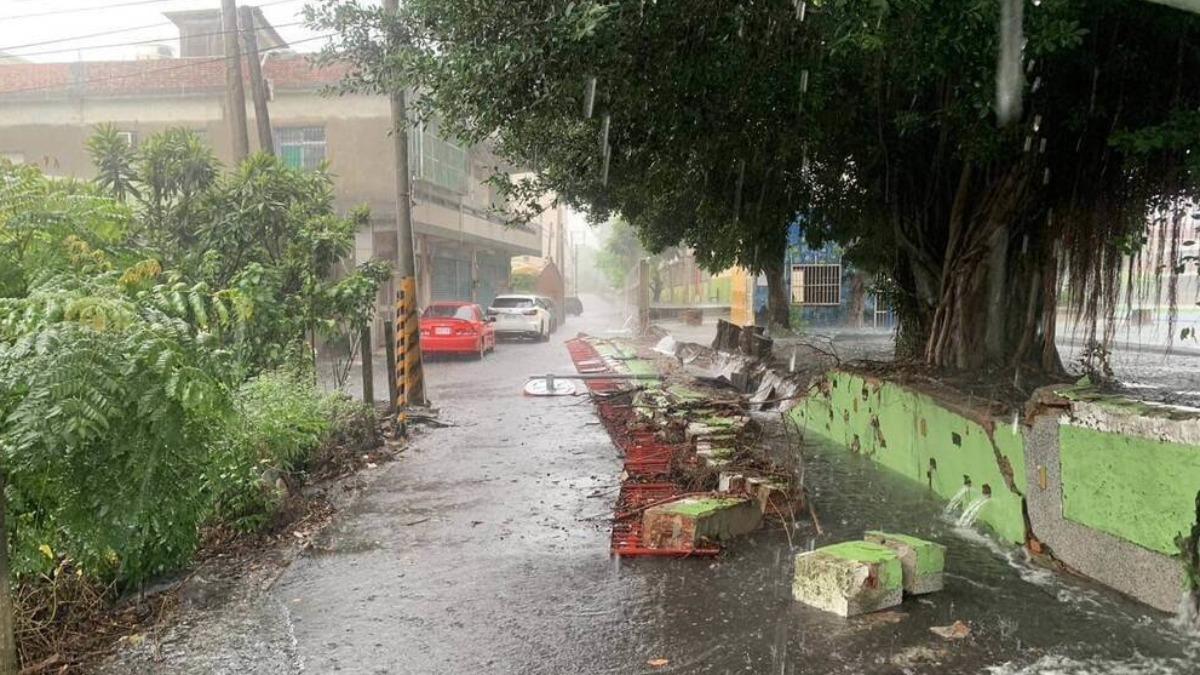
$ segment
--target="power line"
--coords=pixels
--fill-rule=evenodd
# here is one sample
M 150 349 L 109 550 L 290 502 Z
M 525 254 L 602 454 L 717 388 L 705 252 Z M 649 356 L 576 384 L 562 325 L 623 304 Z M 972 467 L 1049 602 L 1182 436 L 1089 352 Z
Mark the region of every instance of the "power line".
M 82 7 L 70 9 L 51 10 L 20 15 L 0 16 L 0 21 L 34 18 L 93 11 L 166 2 L 172 1 L 170 0 L 127 0 L 129 1 L 91 7 Z
M 33 52 L 13 53 L 9 50 L 0 50 L 7 51 L 14 56 L 23 57 L 81 51 L 159 43 L 166 41 L 178 40 L 181 36 L 177 36 L 117 43 L 109 43 L 98 45 L 92 45 L 80 47 L 71 47 Z M 230 31 L 215 31 L 206 33 L 191 34 L 187 38 L 198 38 L 225 35 Z M 285 28 L 304 24 L 303 20 L 288 23 L 271 25 L 270 28 Z
M 9 46 L 0 47 L 0 51 L 9 51 L 92 38 L 161 27 L 174 26 L 174 22 L 166 21 L 150 24 L 114 29 L 67 37 Z M 255 6 L 259 9 L 266 7 L 300 1 L 298 0 L 273 0 L 269 2 L 261 3 Z
M 143 25 L 103 31 L 99 32 L 49 40 L 5 47 L 0 47 L 0 51 L 10 51 L 24 48 L 33 47 L 104 36 L 153 28 L 164 27 L 174 25 L 171 21 Z
M 226 61 L 228 57 L 216 57 L 202 60 L 190 60 L 186 63 L 165 67 L 142 70 L 135 72 L 97 78 L 92 78 L 66 84 L 60 84 L 40 85 L 15 89 L 0 90 L 0 96 L 17 93 L 42 90 L 64 88 L 72 86 L 140 77 L 148 74 L 178 70 L 193 67 L 197 67 Z M 300 44 L 334 37 L 336 32 L 295 41 L 290 44 Z

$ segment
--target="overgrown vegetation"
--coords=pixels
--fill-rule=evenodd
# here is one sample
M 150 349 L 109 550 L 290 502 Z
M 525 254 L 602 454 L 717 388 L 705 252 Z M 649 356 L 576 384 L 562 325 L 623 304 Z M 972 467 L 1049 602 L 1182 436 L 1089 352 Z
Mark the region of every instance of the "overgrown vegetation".
M 332 340 L 356 335 L 371 319 L 376 291 L 390 271 L 378 262 L 347 270 L 343 264 L 365 211 L 342 219 L 333 210 L 330 178 L 325 172 L 296 170 L 267 155 L 256 155 L 226 173 L 192 132 L 174 129 L 150 138 L 135 152 L 110 128 L 101 128 L 89 144 L 99 172 L 94 184 L 47 178 L 34 168 L 0 163 L 0 454 L 6 490 L 8 552 L 16 581 L 53 580 L 64 566 L 91 582 L 126 589 L 186 565 L 196 549 L 202 526 L 211 522 L 246 532 L 264 528 L 317 453 L 349 423 L 371 422 L 371 410 L 315 389 L 313 344 L 318 336 Z

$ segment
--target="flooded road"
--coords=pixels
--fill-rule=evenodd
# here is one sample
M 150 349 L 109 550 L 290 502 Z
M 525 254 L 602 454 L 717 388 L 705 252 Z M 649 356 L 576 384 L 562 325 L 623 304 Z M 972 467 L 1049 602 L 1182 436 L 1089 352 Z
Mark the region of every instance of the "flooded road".
M 211 631 L 200 644 L 175 651 L 178 661 L 160 672 L 463 673 L 1181 673 L 1196 672 L 1196 644 L 1170 626 L 1170 619 L 1101 588 L 1024 564 L 1019 549 L 1008 550 L 971 531 L 958 529 L 926 491 L 840 450 L 807 446 L 806 477 L 826 533 L 819 538 L 807 522 L 787 532 L 779 523 L 736 542 L 718 560 L 618 560 L 608 555 L 608 526 L 621 461 L 585 397 L 526 398 L 520 392 L 528 373 L 572 370 L 563 340 L 581 330 L 600 334 L 615 321 L 594 308 L 568 323 L 549 343 L 503 343 L 484 362 L 446 361 L 429 365 L 430 394 L 451 427 L 423 431 L 399 461 L 381 467 L 360 498 L 323 534 L 314 551 L 295 562 L 256 606 L 265 617 L 257 628 L 242 614 L 234 635 Z M 791 558 L 798 550 L 859 537 L 865 529 L 886 529 L 934 539 L 949 546 L 945 591 L 906 602 L 895 611 L 846 620 L 798 605 L 790 599 Z M 973 634 L 965 640 L 946 641 L 928 630 L 958 620 L 969 623 Z M 264 640 L 281 648 L 257 651 L 253 644 Z M 668 659 L 667 666 L 650 668 L 650 659 Z

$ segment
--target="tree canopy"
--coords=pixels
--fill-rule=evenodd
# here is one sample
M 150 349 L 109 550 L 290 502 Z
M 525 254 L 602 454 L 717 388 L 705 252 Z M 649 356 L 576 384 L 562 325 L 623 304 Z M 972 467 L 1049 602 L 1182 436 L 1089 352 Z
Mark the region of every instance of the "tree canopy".
M 1000 6 L 992 0 L 842 0 L 838 1 L 718 0 L 707 3 L 409 0 L 394 18 L 353 1 L 325 0 L 309 17 L 342 37 L 323 57 L 350 62 L 346 88 L 384 91 L 404 84 L 421 92 L 418 114 L 437 114 L 445 131 L 470 142 L 491 142 L 507 160 L 538 170 L 531 182 L 509 186 L 517 195 L 549 190 L 598 219 L 619 212 L 652 250 L 685 243 L 710 270 L 737 264 L 768 273 L 777 312 L 786 227 L 801 213 L 811 243 L 840 242 L 850 260 L 879 278 L 901 317 L 901 351 L 941 368 L 1001 367 L 1052 373 L 1060 369 L 1054 341 L 1060 286 L 1075 309 L 1093 320 L 1106 312 L 1109 326 L 1123 285 L 1128 293 L 1134 277 L 1119 272 L 1145 239 L 1147 219 L 1156 218 L 1168 250 L 1158 260 L 1169 285 L 1179 270 L 1169 248 L 1178 246 L 1185 204 L 1197 196 L 1194 160 L 1200 91 L 1187 85 L 1200 75 L 1200 17 L 1153 4 L 1115 0 L 1044 0 L 1025 6 L 1019 85 L 1025 103 L 1017 118 L 1002 126 L 994 113 Z

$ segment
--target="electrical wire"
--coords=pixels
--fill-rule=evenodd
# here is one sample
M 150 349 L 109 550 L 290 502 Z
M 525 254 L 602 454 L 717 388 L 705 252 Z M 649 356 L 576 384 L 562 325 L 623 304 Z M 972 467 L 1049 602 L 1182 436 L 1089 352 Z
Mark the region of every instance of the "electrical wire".
M 62 89 L 76 86 L 116 80 L 136 78 L 155 73 L 179 70 L 193 67 L 197 67 L 227 61 L 230 57 L 224 56 L 200 60 L 190 60 L 186 63 L 164 67 L 141 70 L 124 74 L 90 79 L 62 84 L 39 85 L 14 89 L 0 90 L 0 96 L 31 91 Z M 335 33 L 330 33 L 300 40 L 292 41 L 292 45 L 327 39 L 335 36 Z
M 0 21 L 25 19 L 76 13 L 102 10 L 167 2 L 172 0 L 128 0 L 125 2 L 113 3 L 91 7 L 80 7 L 68 9 L 50 10 L 20 15 L 0 16 Z
M 114 29 L 79 35 L 16 45 L 0 47 L 0 51 L 9 52 L 15 50 L 59 43 L 105 36 L 153 28 L 173 26 L 174 22 L 166 21 L 150 24 Z M 256 9 L 295 2 L 300 0 L 271 0 L 273 1 L 257 4 Z
M 179 35 L 171 37 L 116 43 L 110 43 L 77 47 L 72 47 L 14 54 L 9 52 L 11 56 L 26 57 L 62 53 L 141 45 L 162 43 L 180 39 Z M 196 38 L 217 36 L 241 32 L 240 28 L 236 31 L 216 31 L 205 33 L 190 34 L 188 38 Z M 303 20 L 287 23 L 269 25 L 274 29 L 304 25 Z

